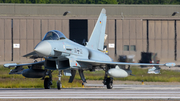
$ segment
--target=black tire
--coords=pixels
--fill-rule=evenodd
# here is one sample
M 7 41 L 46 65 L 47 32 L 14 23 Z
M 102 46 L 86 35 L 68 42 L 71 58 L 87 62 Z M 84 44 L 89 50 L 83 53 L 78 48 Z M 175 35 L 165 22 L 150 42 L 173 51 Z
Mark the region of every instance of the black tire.
M 57 81 L 57 89 L 60 90 L 61 88 L 61 82 L 59 81 Z
M 50 79 L 49 78 L 45 78 L 44 81 L 44 88 L 46 89 L 50 89 L 51 87 L 50 83 Z
M 107 89 L 112 89 L 113 87 L 113 79 L 112 78 L 108 78 L 107 77 L 106 82 Z

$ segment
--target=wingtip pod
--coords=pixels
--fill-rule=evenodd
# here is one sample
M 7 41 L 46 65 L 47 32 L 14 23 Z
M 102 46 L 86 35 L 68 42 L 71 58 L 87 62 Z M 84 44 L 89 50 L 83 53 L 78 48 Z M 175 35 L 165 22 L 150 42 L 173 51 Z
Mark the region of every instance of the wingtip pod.
M 177 65 L 174 63 L 166 63 L 165 66 L 169 67 L 173 67 Z
M 12 67 L 16 67 L 14 66 L 18 64 L 15 63 L 10 63 L 2 65 L 6 68 Z
M 104 7 L 101 12 L 101 13 L 106 14 L 106 9 Z

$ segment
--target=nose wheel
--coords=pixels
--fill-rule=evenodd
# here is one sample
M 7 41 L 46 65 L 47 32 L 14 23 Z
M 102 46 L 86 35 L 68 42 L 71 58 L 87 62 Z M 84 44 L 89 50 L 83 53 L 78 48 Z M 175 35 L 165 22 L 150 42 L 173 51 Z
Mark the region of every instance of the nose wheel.
M 61 80 L 62 72 L 63 71 L 59 70 L 59 76 L 58 74 L 59 80 L 57 82 L 57 88 L 59 91 L 62 87 Z
M 60 90 L 62 85 L 61 86 L 61 82 L 59 81 L 57 81 L 57 89 Z

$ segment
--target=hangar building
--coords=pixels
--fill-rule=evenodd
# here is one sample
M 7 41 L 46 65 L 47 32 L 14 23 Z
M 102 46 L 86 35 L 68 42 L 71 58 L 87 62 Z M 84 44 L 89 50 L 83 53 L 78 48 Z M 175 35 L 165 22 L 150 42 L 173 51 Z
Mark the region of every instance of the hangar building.
M 117 5 L 119 4 L 113 5 L 110 4 L 106 5 L 84 4 L 0 4 L 0 45 L 1 49 L 0 54 L 0 61 L 7 62 L 11 61 L 16 62 L 25 62 L 29 61 L 32 62 L 32 60 L 22 57 L 24 55 L 28 53 L 32 52 L 37 43 L 39 43 L 48 30 L 58 30 L 64 33 L 66 37 L 81 44 L 85 41 L 88 41 L 99 15 L 102 8 L 106 9 L 107 18 L 106 33 L 108 36 L 105 45 L 111 58 L 117 61 L 117 57 L 120 55 L 135 55 L 136 62 L 140 61 L 141 56 L 141 52 L 157 52 L 159 57 L 161 61 L 180 61 L 180 14 L 178 14 L 180 7 L 179 5 Z

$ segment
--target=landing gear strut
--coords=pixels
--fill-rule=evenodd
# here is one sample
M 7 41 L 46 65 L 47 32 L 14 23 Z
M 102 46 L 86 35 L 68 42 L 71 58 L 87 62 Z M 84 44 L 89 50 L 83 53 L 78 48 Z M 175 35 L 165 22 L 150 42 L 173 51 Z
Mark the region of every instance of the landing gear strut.
M 47 76 L 48 74 L 49 78 L 44 78 L 44 88 L 46 89 L 50 89 L 52 84 L 52 79 L 51 70 L 47 71 L 46 74 Z
M 57 89 L 60 90 L 62 85 L 61 84 L 61 80 L 62 72 L 63 71 L 59 70 L 59 76 L 58 74 L 59 80 L 57 82 Z
M 113 78 L 112 77 L 108 77 L 108 74 L 107 73 L 109 69 L 107 68 L 106 67 L 105 74 L 103 82 L 105 86 L 106 84 L 107 89 L 112 89 L 113 87 Z

